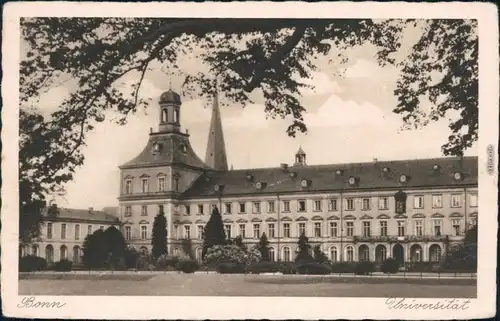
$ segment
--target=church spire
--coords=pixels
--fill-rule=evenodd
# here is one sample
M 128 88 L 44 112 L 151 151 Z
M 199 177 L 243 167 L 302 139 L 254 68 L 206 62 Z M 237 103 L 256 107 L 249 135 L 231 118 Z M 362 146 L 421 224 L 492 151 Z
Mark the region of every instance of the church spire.
M 214 98 L 212 110 L 211 121 L 208 138 L 208 141 L 205 161 L 207 165 L 214 169 L 218 171 L 228 171 L 228 166 L 226 152 L 225 147 L 225 143 L 218 101 L 218 95 L 216 90 Z

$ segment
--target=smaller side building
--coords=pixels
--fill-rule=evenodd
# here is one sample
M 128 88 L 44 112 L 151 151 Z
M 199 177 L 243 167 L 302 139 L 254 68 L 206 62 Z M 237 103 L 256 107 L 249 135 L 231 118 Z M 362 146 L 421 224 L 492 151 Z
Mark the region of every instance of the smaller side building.
M 31 244 L 21 244 L 19 250 L 19 256 L 33 255 L 45 258 L 48 264 L 64 259 L 68 259 L 75 264 L 80 264 L 82 261 L 82 250 L 85 237 L 98 229 L 105 229 L 111 226 L 114 226 L 119 229 L 119 221 L 117 217 L 106 212 L 102 211 L 97 211 L 92 208 L 86 209 L 78 209 L 60 208 L 55 204 L 53 204 L 43 212 L 44 221 L 40 231 L 40 237 Z

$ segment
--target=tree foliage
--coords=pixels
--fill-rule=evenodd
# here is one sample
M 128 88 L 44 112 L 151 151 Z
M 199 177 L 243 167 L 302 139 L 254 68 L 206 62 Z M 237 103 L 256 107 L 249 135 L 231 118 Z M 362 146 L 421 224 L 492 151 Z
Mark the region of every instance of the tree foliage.
M 126 258 L 125 257 L 127 246 L 122 234 L 117 228 L 112 226 L 103 231 L 104 230 L 99 229 L 85 238 L 83 246 L 83 262 L 85 267 L 90 268 L 100 268 L 109 267 L 113 268 Z
M 317 262 L 322 263 L 323 263 L 328 261 L 328 258 L 326 254 L 321 250 L 321 246 L 319 245 L 315 245 L 313 249 L 313 252 L 314 258 Z
M 202 257 L 204 258 L 209 248 L 215 245 L 225 245 L 227 242 L 221 215 L 217 207 L 214 207 L 211 215 L 209 220 L 206 225 L 204 231 L 204 236 L 202 253 Z
M 297 263 L 304 263 L 309 262 L 314 260 L 311 254 L 311 246 L 309 243 L 308 237 L 303 232 L 299 237 L 297 244 L 298 244 L 298 252 L 296 256 L 295 261 Z
M 191 239 L 184 238 L 186 239 L 183 239 L 181 244 L 184 254 L 189 257 L 189 258 L 194 260 L 195 258 L 194 252 L 193 250 L 192 243 Z
M 152 66 L 166 66 L 169 73 L 184 76 L 183 95 L 208 98 L 213 94 L 216 77 L 219 89 L 229 101 L 244 106 L 252 103 L 256 93 L 264 100 L 265 111 L 270 118 L 281 117 L 291 121 L 286 133 L 292 136 L 307 129 L 303 116 L 305 109 L 300 100 L 302 89 L 309 86 L 303 80 L 316 70 L 315 60 L 325 54 L 342 62 L 347 61 L 346 49 L 366 44 L 377 47 L 377 60 L 381 65 L 392 64 L 400 70 L 395 94 L 399 102 L 395 110 L 409 127 L 418 127 L 448 116 L 451 111 L 459 117 L 450 123 L 450 137 L 442 147 L 444 154 L 460 155 L 477 140 L 478 52 L 477 22 L 473 20 L 385 20 L 381 21 L 345 19 L 184 19 L 132 18 L 22 18 L 21 23 L 23 53 L 20 70 L 20 204 L 21 214 L 20 235 L 28 237 L 36 234 L 41 221 L 39 215 L 47 194 L 57 193 L 84 161 L 82 152 L 87 134 L 98 122 L 103 122 L 107 111 L 114 111 L 117 117 L 114 121 L 124 125 L 128 116 L 150 103 L 150 99 L 142 99 L 139 94 L 144 77 Z M 37 105 L 40 94 L 68 78 L 75 80 L 75 91 L 48 116 L 31 107 Z M 178 68 L 179 59 L 192 52 L 208 71 L 189 73 Z M 419 38 L 406 54 L 402 53 L 403 34 L 408 27 L 420 30 Z M 124 79 L 134 79 L 134 84 L 123 84 Z M 429 109 L 424 101 L 431 101 Z
M 152 236 L 151 245 L 152 243 L 152 254 L 153 258 L 157 259 L 161 255 L 167 253 L 167 222 L 163 210 L 160 211 L 155 218 L 153 223 Z
M 257 245 L 257 247 L 261 254 L 263 262 L 264 261 L 268 261 L 270 260 L 269 247 L 269 242 L 265 232 L 261 235 L 261 236 Z

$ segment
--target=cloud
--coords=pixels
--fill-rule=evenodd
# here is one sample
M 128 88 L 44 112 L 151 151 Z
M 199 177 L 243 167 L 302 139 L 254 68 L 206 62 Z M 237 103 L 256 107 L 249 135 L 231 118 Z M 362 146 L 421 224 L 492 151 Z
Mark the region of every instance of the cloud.
M 382 67 L 374 61 L 370 61 L 365 59 L 357 59 L 352 65 L 348 66 L 345 70 L 344 76 L 347 78 L 360 78 L 383 79 L 387 80 L 395 78 L 397 74 L 397 67 L 388 66 Z
M 304 116 L 305 123 L 309 127 L 327 127 L 332 126 L 336 127 L 365 126 L 377 127 L 384 126 L 396 126 L 396 120 L 394 116 L 385 112 L 377 106 L 369 102 L 358 103 L 352 100 L 344 100 L 337 95 L 333 95 L 314 113 L 309 113 Z
M 302 79 L 301 81 L 308 85 L 315 87 L 311 88 L 302 89 L 301 92 L 302 95 L 319 95 L 329 93 L 340 93 L 345 89 L 340 86 L 338 82 L 330 78 L 327 73 L 321 72 L 313 72 L 310 78 Z

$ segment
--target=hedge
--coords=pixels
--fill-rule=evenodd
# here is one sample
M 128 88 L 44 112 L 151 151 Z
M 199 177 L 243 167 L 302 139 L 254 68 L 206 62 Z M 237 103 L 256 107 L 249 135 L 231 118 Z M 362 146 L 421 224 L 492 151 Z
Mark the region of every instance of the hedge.
M 275 273 L 280 271 L 280 266 L 278 263 L 266 261 L 261 261 L 255 264 L 254 264 L 249 267 L 249 272 L 254 273 L 252 274 L 267 273 Z
M 330 265 L 321 263 L 314 262 L 310 262 L 308 263 L 300 264 L 296 267 L 299 274 L 323 275 L 330 274 L 332 273 L 332 269 Z
M 182 259 L 177 262 L 176 267 L 177 270 L 182 272 L 185 273 L 193 273 L 199 269 L 199 264 L 196 260 L 190 259 Z
M 369 261 L 360 261 L 362 262 L 358 262 L 355 266 L 355 274 L 358 275 L 370 275 L 377 270 L 374 263 Z
M 246 273 L 246 269 L 245 265 L 231 262 L 222 262 L 218 264 L 217 263 L 216 269 L 218 273 L 227 274 L 242 274 Z
M 45 259 L 40 257 L 31 255 L 26 255 L 28 256 L 21 257 L 19 260 L 19 272 L 26 272 L 39 271 L 46 270 L 47 268 L 47 263 Z
M 381 269 L 383 273 L 392 274 L 394 274 L 398 272 L 399 270 L 399 263 L 395 260 L 392 258 L 387 258 L 383 263 Z
M 72 269 L 72 262 L 66 259 L 62 259 L 54 264 L 54 270 L 57 271 L 63 272 L 64 271 L 71 271 Z

